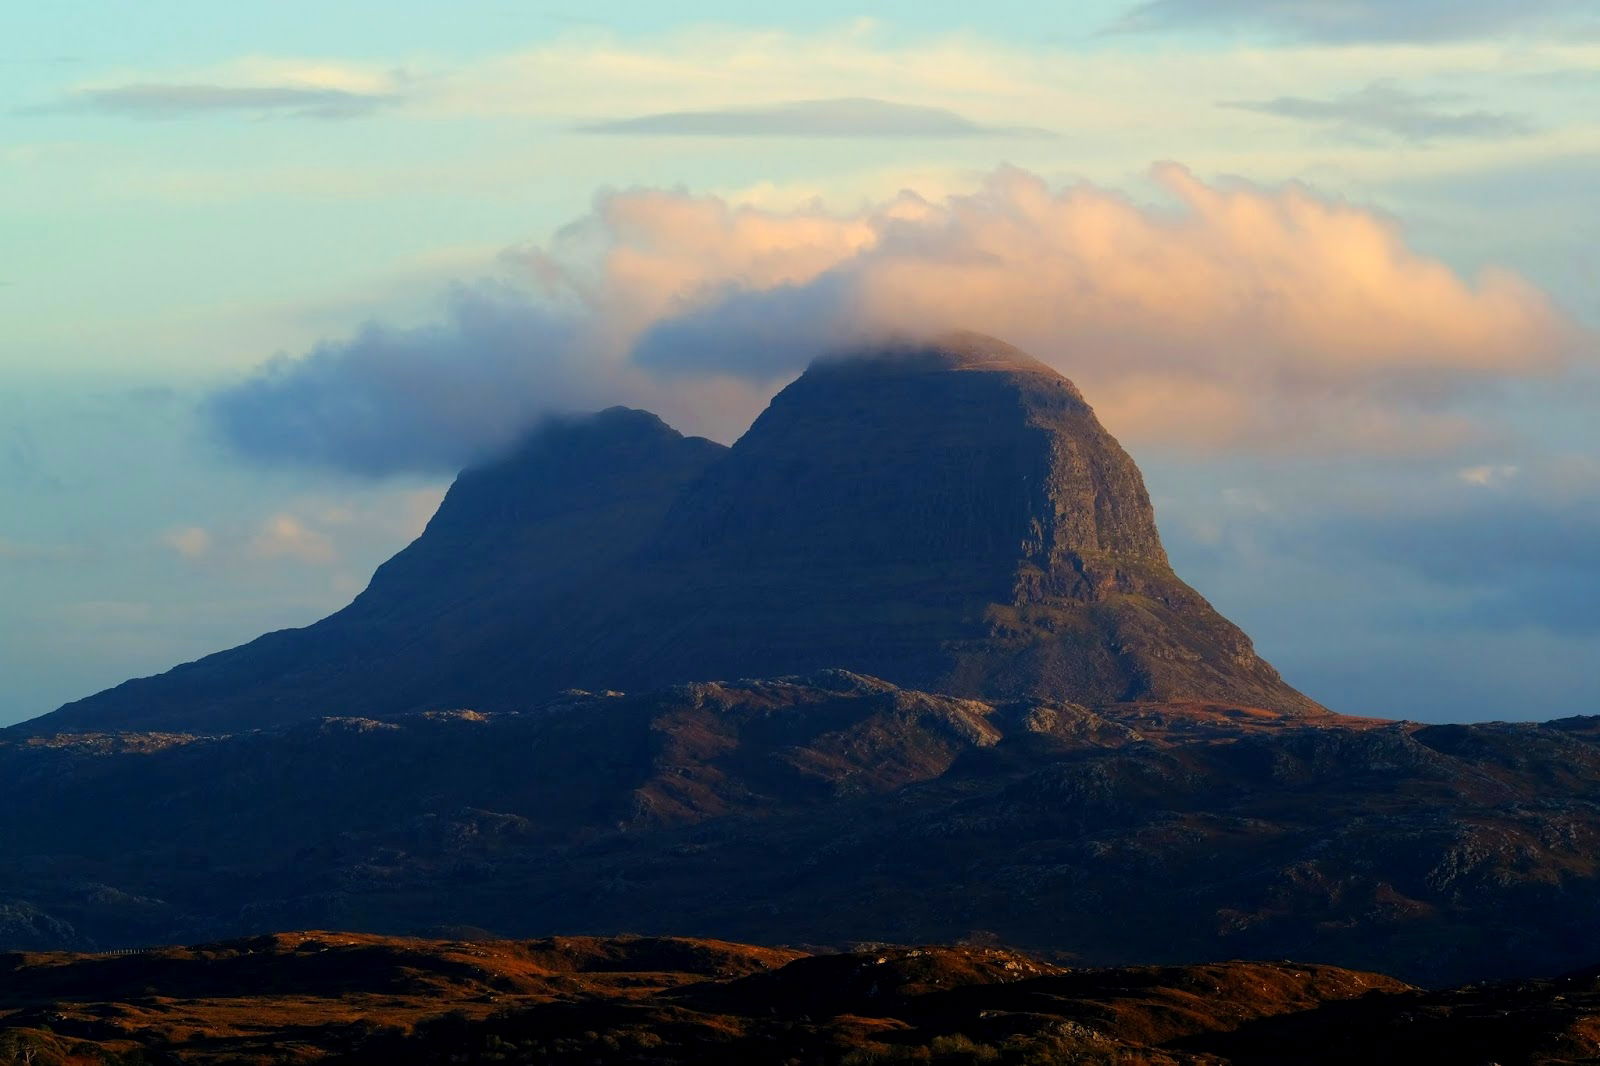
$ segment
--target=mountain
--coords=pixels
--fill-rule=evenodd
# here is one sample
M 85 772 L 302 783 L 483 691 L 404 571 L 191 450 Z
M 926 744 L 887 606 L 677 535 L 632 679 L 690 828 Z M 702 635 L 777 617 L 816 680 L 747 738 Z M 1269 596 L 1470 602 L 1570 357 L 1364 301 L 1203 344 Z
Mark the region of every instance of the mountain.
M 642 650 L 630 633 L 631 662 L 644 666 L 625 687 L 646 687 L 674 680 L 779 675 L 839 666 L 924 690 L 983 698 L 1040 697 L 1097 705 L 1132 699 L 1210 699 L 1303 713 L 1321 711 L 1255 654 L 1247 637 L 1172 573 L 1143 481 L 1133 461 L 1100 424 L 1078 390 L 1054 370 L 999 341 L 965 333 L 932 346 L 820 361 L 778 396 L 736 445 L 675 503 L 648 557 L 653 569 L 673 576 L 643 598 L 653 638 Z M 606 654 L 625 655 L 620 639 Z
M 382 566 L 351 606 L 307 628 L 268 634 L 249 644 L 92 696 L 17 728 L 22 734 L 92 729 L 227 731 L 329 715 L 374 715 L 452 706 L 509 711 L 567 688 L 644 690 L 681 682 L 850 669 L 914 688 L 981 698 L 1044 698 L 1096 705 L 1128 700 L 1211 699 L 1294 713 L 1322 713 L 1255 654 L 1247 637 L 1170 570 L 1139 471 L 1068 380 L 1017 350 L 990 338 L 967 335 L 820 361 L 782 392 L 732 449 L 676 433 L 650 414 L 622 409 L 546 424 L 506 458 L 460 475 L 421 538 Z
M 1216 703 L 1126 703 L 1097 708 L 1031 699 L 992 702 L 911 691 L 861 675 L 830 671 L 787 679 L 680 685 L 652 693 L 569 693 L 515 712 L 432 711 L 378 718 L 330 718 L 222 735 L 82 733 L 0 740 L 0 949 L 142 947 L 308 927 L 420 935 L 471 926 L 503 936 L 631 932 L 804 945 L 972 940 L 1051 950 L 1081 966 L 1286 957 L 1383 972 L 1427 985 L 1561 972 L 1595 962 L 1600 899 L 1600 720 L 1446 726 L 1273 712 Z

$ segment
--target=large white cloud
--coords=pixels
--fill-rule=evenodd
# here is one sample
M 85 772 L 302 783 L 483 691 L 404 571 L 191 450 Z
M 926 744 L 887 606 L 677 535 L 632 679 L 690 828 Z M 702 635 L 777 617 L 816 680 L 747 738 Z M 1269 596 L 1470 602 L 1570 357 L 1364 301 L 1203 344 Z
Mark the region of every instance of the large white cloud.
M 1471 280 L 1409 247 L 1394 221 L 1303 188 L 1207 183 L 1168 163 L 1153 173 L 1168 199 L 1147 205 L 1092 184 L 1055 188 L 1031 173 L 1002 167 L 970 192 L 930 200 L 912 191 L 842 214 L 814 204 L 783 212 L 678 191 L 632 190 L 601 195 L 590 214 L 547 243 L 507 253 L 526 290 L 519 298 L 465 294 L 452 321 L 406 333 L 375 328 L 297 361 L 278 361 L 214 405 L 232 441 L 255 454 L 376 470 L 459 463 L 502 443 L 541 412 L 628 402 L 652 406 L 694 429 L 735 429 L 763 398 L 817 354 L 895 336 L 960 328 L 992 333 L 1021 345 L 1077 380 L 1114 430 L 1133 438 L 1204 446 L 1394 452 L 1444 450 L 1486 429 L 1454 409 L 1459 396 L 1508 380 L 1557 376 L 1593 341 L 1533 286 L 1506 271 L 1487 269 Z

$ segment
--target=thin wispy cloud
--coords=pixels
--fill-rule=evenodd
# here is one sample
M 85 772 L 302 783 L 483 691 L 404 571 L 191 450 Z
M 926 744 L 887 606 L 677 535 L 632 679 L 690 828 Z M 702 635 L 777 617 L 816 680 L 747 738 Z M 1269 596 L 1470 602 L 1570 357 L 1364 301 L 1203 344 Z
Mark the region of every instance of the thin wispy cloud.
M 348 119 L 368 116 L 380 110 L 398 105 L 404 99 L 395 93 L 371 93 L 338 88 L 267 85 L 236 86 L 201 83 L 160 83 L 150 82 L 72 91 L 56 103 L 28 109 L 32 113 L 82 112 L 132 118 L 165 119 L 232 114 L 319 119 Z
M 663 136 L 760 137 L 966 138 L 971 137 L 1048 137 L 1054 134 L 1035 128 L 993 126 L 979 123 L 948 109 L 897 103 L 873 98 L 853 97 L 800 101 L 745 108 L 667 112 L 592 123 L 578 127 L 579 132 L 595 134 Z
M 1449 95 L 1413 93 L 1387 81 L 1373 83 L 1356 92 L 1332 98 L 1285 96 L 1260 101 L 1240 100 L 1223 102 L 1222 106 L 1326 126 L 1342 136 L 1359 139 L 1377 135 L 1417 144 L 1451 138 L 1496 138 L 1526 136 L 1536 132 L 1536 127 L 1525 115 L 1481 110 L 1451 110 L 1444 106 L 1457 98 Z
M 1596 27 L 1594 4 L 1584 0 L 1338 0 L 1148 0 L 1133 7 L 1110 27 L 1112 33 L 1178 31 L 1198 29 L 1261 31 L 1294 40 L 1331 43 L 1420 42 L 1479 39 L 1514 31 L 1542 32 L 1565 25 Z

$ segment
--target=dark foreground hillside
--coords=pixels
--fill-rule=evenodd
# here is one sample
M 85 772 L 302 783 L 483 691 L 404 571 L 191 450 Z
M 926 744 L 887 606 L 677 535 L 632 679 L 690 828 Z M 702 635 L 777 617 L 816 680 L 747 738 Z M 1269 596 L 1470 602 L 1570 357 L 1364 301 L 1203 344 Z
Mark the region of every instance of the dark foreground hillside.
M 994 947 L 874 947 L 826 955 L 705 940 L 571 937 L 532 941 L 408 940 L 312 931 L 115 957 L 45 954 L 0 956 L 0 1063 L 342 1063 L 365 1066 L 411 1063 L 865 1064 L 869 1063 L 990 1064 L 1409 1064 L 1526 1066 L 1596 1061 L 1600 1051 L 1600 982 L 1593 974 L 1428 992 L 1382 975 L 1315 965 L 1240 962 L 1112 969 L 1071 969 L 1033 955 Z
M 1096 709 L 1038 700 L 994 703 L 914 692 L 856 674 L 826 672 L 805 678 L 682 686 L 640 696 L 574 693 L 520 713 L 433 712 L 379 719 L 337 718 L 228 735 L 72 734 L 0 742 L 0 948 L 107 950 L 317 926 L 404 935 L 467 925 L 505 936 L 632 932 L 810 944 L 995 940 L 1102 966 L 1242 957 L 1311 959 L 1432 984 L 1565 972 L 1600 958 L 1600 723 L 1591 718 L 1522 725 L 1429 726 L 1204 704 L 1126 704 Z

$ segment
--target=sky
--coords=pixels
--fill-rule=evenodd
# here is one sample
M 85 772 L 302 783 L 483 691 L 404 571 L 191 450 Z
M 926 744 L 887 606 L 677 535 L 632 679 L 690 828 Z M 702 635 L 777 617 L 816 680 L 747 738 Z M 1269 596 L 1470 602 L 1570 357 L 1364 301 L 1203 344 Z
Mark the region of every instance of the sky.
M 1073 378 L 1144 469 L 1173 562 L 1295 684 L 1337 711 L 1425 720 L 1542 719 L 1600 711 L 1600 160 L 1600 0 L 1106 0 L 1078 5 L 812 2 L 801 11 L 728 3 L 541 5 L 502 0 L 218 4 L 63 2 L 0 13 L 0 724 L 337 609 L 424 524 L 455 472 L 548 414 L 626 403 L 655 410 L 680 429 L 730 442 L 816 351 L 928 326 L 978 329 L 1017 343 Z

